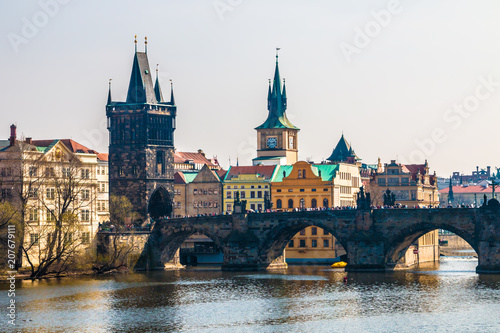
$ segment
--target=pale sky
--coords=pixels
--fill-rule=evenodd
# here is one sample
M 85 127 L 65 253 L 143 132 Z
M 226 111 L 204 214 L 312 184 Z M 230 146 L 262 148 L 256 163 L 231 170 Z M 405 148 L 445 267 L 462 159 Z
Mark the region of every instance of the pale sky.
M 17 124 L 19 134 L 37 139 L 70 138 L 105 153 L 108 145 L 105 115 L 108 81 L 112 77 L 113 100 L 125 100 L 134 52 L 133 35 L 138 34 L 139 50 L 143 49 L 144 36 L 148 37 L 148 53 L 152 72 L 158 63 L 164 96 L 169 96 L 169 79 L 173 79 L 178 112 L 175 142 L 179 151 L 195 151 L 201 147 L 209 156 L 217 155 L 225 169 L 239 157 L 240 165 L 250 164 L 256 154 L 256 127 L 267 118 L 266 102 L 268 83 L 274 72 L 276 46 L 280 48 L 280 70 L 287 83 L 288 117 L 299 129 L 299 158 L 319 162 L 328 157 L 343 132 L 365 163 L 375 163 L 380 156 L 384 163 L 396 158 L 401 162 L 423 162 L 427 157 L 432 171 L 447 177 L 453 170 L 468 173 L 477 167 L 500 166 L 500 149 L 497 130 L 500 118 L 500 2 L 495 0 L 396 1 L 192 0 L 188 1 L 74 0 L 4 1 L 0 3 L 0 50 L 1 132 L 6 140 L 11 122 Z

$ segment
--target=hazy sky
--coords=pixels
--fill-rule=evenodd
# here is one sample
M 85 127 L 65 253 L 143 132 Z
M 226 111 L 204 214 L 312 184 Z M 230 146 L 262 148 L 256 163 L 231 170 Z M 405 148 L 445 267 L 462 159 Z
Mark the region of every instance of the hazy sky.
M 0 1 L 0 48 L 1 134 L 7 139 L 10 123 L 17 123 L 19 133 L 38 139 L 71 138 L 100 151 L 107 151 L 107 131 L 104 126 L 108 79 L 112 78 L 113 100 L 125 100 L 133 58 L 133 35 L 138 34 L 139 50 L 143 49 L 144 36 L 148 37 L 150 66 L 160 65 L 164 96 L 168 96 L 169 79 L 173 78 L 178 112 L 175 140 L 178 151 L 193 151 L 202 148 L 209 156 L 217 155 L 224 168 L 238 156 L 240 164 L 249 164 L 256 155 L 256 127 L 266 119 L 267 80 L 273 76 L 276 47 L 280 47 L 280 70 L 287 83 L 288 117 L 299 129 L 299 158 L 318 162 L 328 157 L 343 132 L 365 163 L 375 163 L 379 156 L 383 161 L 422 162 L 427 157 L 431 168 L 444 177 L 454 171 L 470 172 L 477 166 L 500 166 L 500 150 L 498 131 L 500 116 L 500 1 L 408 1 L 357 1 L 227 0 L 191 1 L 71 0 L 9 1 Z

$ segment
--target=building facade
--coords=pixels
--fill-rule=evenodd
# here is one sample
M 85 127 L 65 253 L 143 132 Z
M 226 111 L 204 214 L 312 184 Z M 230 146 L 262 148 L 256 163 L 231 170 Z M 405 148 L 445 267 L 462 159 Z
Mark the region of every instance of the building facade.
M 153 84 L 152 75 L 149 65 L 147 51 L 138 53 L 136 40 L 136 51 L 134 55 L 132 70 L 126 102 L 112 101 L 110 88 L 106 109 L 110 134 L 109 157 L 109 182 L 111 195 L 126 196 L 144 221 L 147 217 L 158 218 L 170 216 L 172 212 L 172 203 L 174 187 L 174 170 L 173 166 L 174 152 L 174 135 L 176 115 L 177 111 L 172 90 L 170 101 L 164 101 L 157 73 L 155 86 Z
M 64 239 L 64 246 L 72 251 L 89 246 L 99 228 L 99 223 L 109 215 L 107 205 L 99 210 L 99 201 L 106 193 L 99 193 L 99 185 L 102 180 L 107 186 L 107 181 L 99 176 L 105 156 L 70 139 L 34 140 L 27 138 L 21 141 L 16 139 L 16 129 L 14 124 L 11 128 L 11 136 L 8 144 L 0 142 L 0 176 L 1 200 L 10 202 L 20 213 L 23 245 L 27 252 L 22 261 L 23 266 L 27 265 L 27 256 L 35 266 L 52 254 L 47 250 L 48 244 L 54 243 L 52 236 Z
M 234 209 L 234 202 L 238 195 L 241 200 L 246 200 L 246 209 L 253 211 L 262 211 L 266 209 L 266 199 L 270 202 L 271 194 L 271 180 L 277 167 L 272 165 L 257 165 L 255 166 L 231 166 L 227 172 L 222 183 L 223 187 L 223 208 L 224 212 L 231 213 Z
M 439 191 L 440 195 L 440 202 L 441 206 L 446 207 L 449 205 L 455 206 L 460 205 L 465 205 L 473 207 L 478 207 L 483 205 L 485 196 L 487 201 L 493 198 L 493 187 L 491 183 L 485 180 L 476 185 L 468 185 L 468 184 L 452 186 L 452 194 L 450 197 L 450 188 L 444 188 Z M 498 185 L 496 185 L 496 190 L 499 190 Z M 496 197 L 496 191 L 495 194 Z
M 286 89 L 284 81 L 282 87 L 278 64 L 278 55 L 276 55 L 276 64 L 273 82 L 271 87 L 271 81 L 269 81 L 268 95 L 267 102 L 268 116 L 265 122 L 259 126 L 255 128 L 257 132 L 257 158 L 253 159 L 253 165 L 283 165 L 292 164 L 298 161 L 298 135 L 299 129 L 289 121 L 286 114 L 287 104 Z
M 367 191 L 371 193 L 372 203 L 378 206 L 384 204 L 384 194 L 388 190 L 395 195 L 395 200 L 396 204 L 406 205 L 411 208 L 416 207 L 439 206 L 439 193 L 437 185 L 437 178 L 435 174 L 430 174 L 429 167 L 427 161 L 423 164 L 408 164 L 404 165 L 392 160 L 390 164 L 385 164 L 383 172 L 375 173 Z

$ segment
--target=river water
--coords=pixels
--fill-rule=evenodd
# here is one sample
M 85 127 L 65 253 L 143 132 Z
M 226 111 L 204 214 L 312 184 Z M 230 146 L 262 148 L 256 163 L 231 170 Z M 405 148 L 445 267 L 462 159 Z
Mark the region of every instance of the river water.
M 383 273 L 348 273 L 323 266 L 291 266 L 287 271 L 273 272 L 223 272 L 214 268 L 198 268 L 174 271 L 126 274 L 108 276 L 53 279 L 33 282 L 25 281 L 18 283 L 16 292 L 17 316 L 15 331 L 26 332 L 437 332 L 500 332 L 500 276 L 475 274 L 477 260 L 470 258 L 443 258 L 440 264 L 412 271 Z M 0 304 L 8 304 L 6 285 L 1 284 Z M 4 315 L 0 327 L 7 327 Z

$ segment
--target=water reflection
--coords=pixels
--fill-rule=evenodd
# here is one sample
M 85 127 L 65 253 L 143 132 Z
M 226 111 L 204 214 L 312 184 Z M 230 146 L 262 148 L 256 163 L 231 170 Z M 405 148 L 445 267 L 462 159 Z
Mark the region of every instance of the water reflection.
M 476 260 L 466 259 L 456 260 L 444 259 L 439 266 L 421 267 L 412 271 L 385 273 L 350 273 L 322 266 L 291 266 L 288 270 L 256 273 L 224 272 L 217 269 L 190 269 L 178 271 L 96 277 L 85 277 L 22 282 L 19 286 L 16 300 L 19 306 L 18 330 L 24 332 L 65 332 L 69 331 L 100 332 L 161 332 L 248 331 L 261 332 L 284 331 L 349 331 L 357 330 L 364 331 L 432 330 L 461 331 L 499 331 L 500 276 L 475 274 Z M 6 303 L 6 293 L 1 293 L 0 302 Z

